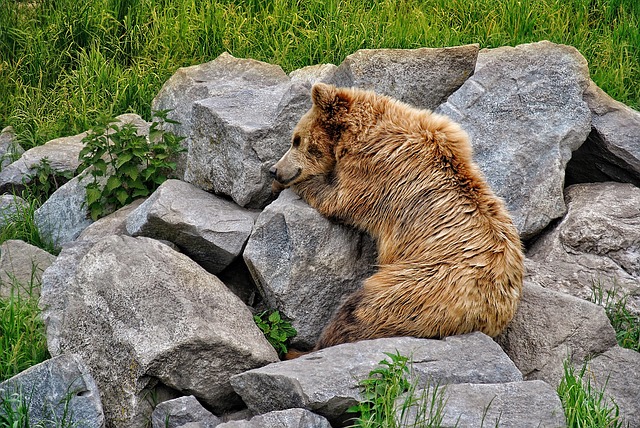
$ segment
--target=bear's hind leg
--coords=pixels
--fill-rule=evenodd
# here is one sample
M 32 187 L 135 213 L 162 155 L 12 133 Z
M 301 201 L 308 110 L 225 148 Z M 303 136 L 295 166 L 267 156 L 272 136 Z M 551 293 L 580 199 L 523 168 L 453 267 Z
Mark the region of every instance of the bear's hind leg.
M 313 350 L 317 350 L 340 344 L 353 342 L 364 339 L 369 328 L 366 324 L 359 320 L 356 315 L 356 311 L 361 304 L 365 293 L 363 289 L 359 289 L 353 293 L 343 302 L 324 329 Z

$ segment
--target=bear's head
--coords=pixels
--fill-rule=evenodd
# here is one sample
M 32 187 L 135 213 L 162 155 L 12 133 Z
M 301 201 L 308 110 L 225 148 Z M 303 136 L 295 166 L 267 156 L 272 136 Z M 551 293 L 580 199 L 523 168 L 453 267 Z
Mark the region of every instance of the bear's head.
M 327 84 L 317 83 L 312 87 L 311 96 L 314 105 L 300 120 L 294 130 L 290 148 L 279 161 L 270 168 L 270 172 L 278 183 L 284 188 L 306 180 L 311 177 L 328 173 L 332 171 L 336 162 L 336 146 L 346 126 L 346 117 L 352 103 L 352 98 L 349 90 L 339 89 Z

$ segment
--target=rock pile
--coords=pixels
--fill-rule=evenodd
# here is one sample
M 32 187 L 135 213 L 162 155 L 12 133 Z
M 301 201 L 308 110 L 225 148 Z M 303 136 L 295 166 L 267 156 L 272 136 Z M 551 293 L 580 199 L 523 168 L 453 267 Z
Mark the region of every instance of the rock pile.
M 477 427 L 483 417 L 507 427 L 564 426 L 564 415 L 556 391 L 566 357 L 579 367 L 589 359 L 589 374 L 619 406 L 630 426 L 640 426 L 638 353 L 617 347 L 614 331 L 601 306 L 588 302 L 593 284 L 629 294 L 630 309 L 640 313 L 640 188 L 640 114 L 608 97 L 590 81 L 586 60 L 572 47 L 543 42 L 481 51 L 474 45 L 442 49 L 357 51 L 340 65 L 317 65 L 285 74 L 279 67 L 226 54 L 206 64 L 181 69 L 166 83 L 152 104 L 154 109 L 172 108 L 173 131 L 187 138 L 177 178 L 165 182 L 152 196 L 93 223 L 87 217 L 82 176 L 62 186 L 37 213 L 38 228 L 63 250 L 55 261 L 41 255 L 28 256 L 44 271 L 40 302 L 47 328 L 48 347 L 54 358 L 0 385 L 0 393 L 30 389 L 39 408 L 54 408 L 68 390 L 73 418 L 84 426 L 131 427 L 305 427 L 342 426 L 350 416 L 345 410 L 362 398 L 357 385 L 390 352 L 412 357 L 412 376 L 422 387 L 438 384 L 445 393 L 444 426 Z M 299 332 L 294 346 L 310 349 L 339 301 L 375 269 L 375 245 L 368 236 L 325 219 L 288 190 L 272 201 L 268 168 L 288 149 L 291 129 L 310 105 L 309 90 L 315 81 L 372 89 L 454 117 L 471 134 L 475 157 L 497 194 L 505 199 L 527 248 L 527 276 L 521 305 L 509 328 L 494 341 L 479 333 L 439 340 L 395 338 L 341 345 L 282 363 L 252 320 L 252 309 L 267 307 L 279 310 Z M 57 140 L 27 152 L 0 172 L 0 190 L 18 186 L 44 154 L 58 171 L 74 170 L 81 135 Z M 13 250 L 4 249 L 0 258 L 3 275 L 19 275 Z M 135 123 L 141 133 L 148 132 L 148 123 L 127 114 L 118 120 Z M 19 199 L 3 200 L 2 210 L 16 209 Z

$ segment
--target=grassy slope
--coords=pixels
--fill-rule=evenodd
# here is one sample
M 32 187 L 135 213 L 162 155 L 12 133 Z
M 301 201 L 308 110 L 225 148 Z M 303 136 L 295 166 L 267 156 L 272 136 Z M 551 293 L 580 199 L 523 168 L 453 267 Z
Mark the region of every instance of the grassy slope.
M 20 135 L 20 142 L 28 148 L 58 136 L 74 134 L 88 129 L 100 113 L 118 114 L 133 110 L 150 119 L 150 102 L 162 84 L 178 67 L 206 62 L 226 50 L 238 57 L 248 57 L 279 64 L 287 71 L 307 65 L 328 62 L 339 64 L 347 55 L 361 48 L 399 48 L 434 47 L 478 43 L 484 48 L 544 40 L 576 46 L 589 61 L 593 79 L 613 97 L 636 108 L 640 107 L 640 4 L 635 0 L 542 0 L 534 2 L 511 0 L 444 0 L 364 1 L 312 0 L 308 1 L 140 0 L 64 0 L 18 1 L 0 0 L 0 101 L 0 126 L 13 125 Z

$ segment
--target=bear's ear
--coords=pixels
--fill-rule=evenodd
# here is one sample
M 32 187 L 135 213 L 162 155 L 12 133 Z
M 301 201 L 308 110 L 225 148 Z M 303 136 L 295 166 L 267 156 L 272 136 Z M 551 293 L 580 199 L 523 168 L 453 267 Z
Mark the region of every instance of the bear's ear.
M 351 100 L 347 94 L 339 90 L 334 86 L 322 83 L 317 83 L 312 87 L 311 94 L 312 100 L 315 105 L 330 116 L 334 115 L 337 111 L 348 108 Z

